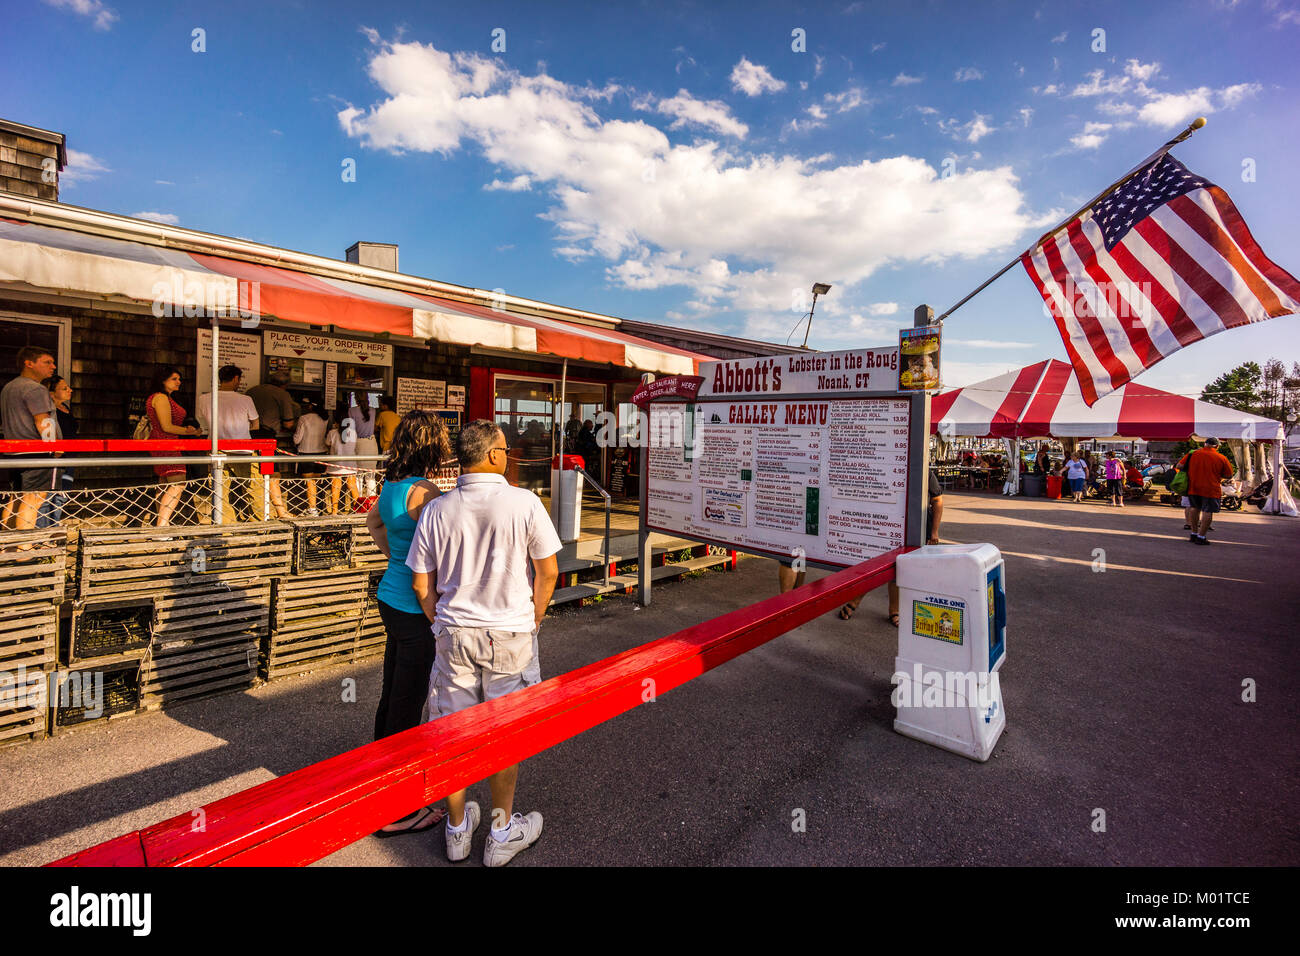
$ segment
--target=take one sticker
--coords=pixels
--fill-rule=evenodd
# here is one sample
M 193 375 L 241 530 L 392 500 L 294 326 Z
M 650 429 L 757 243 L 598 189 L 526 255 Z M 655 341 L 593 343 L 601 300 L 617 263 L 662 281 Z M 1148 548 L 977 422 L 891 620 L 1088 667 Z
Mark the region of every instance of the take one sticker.
M 915 635 L 931 638 L 958 645 L 963 644 L 963 626 L 964 602 L 946 602 L 939 598 L 930 601 L 914 600 L 912 630 Z

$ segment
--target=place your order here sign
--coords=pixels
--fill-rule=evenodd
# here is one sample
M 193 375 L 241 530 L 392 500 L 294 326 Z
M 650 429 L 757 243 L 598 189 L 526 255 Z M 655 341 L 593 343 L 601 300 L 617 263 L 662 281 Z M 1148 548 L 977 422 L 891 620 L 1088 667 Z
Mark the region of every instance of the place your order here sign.
M 678 401 L 670 397 L 650 402 L 647 458 L 646 527 L 786 559 L 802 553 L 809 564 L 836 567 L 854 564 L 919 539 L 919 507 L 926 427 L 926 397 L 898 390 L 898 348 L 882 348 L 702 363 L 696 401 Z

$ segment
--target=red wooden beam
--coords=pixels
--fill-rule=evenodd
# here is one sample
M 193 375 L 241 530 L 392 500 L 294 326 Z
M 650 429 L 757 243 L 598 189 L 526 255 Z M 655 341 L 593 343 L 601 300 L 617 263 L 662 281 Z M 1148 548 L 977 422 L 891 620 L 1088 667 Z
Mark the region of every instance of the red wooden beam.
M 910 548 L 902 548 L 811 583 L 541 683 L 314 764 L 161 823 L 90 848 L 50 864 L 60 866 L 138 865 L 155 866 L 253 865 L 306 865 L 350 844 L 398 818 L 631 709 L 843 604 L 849 599 L 895 579 L 895 559 Z M 136 841 L 142 849 L 143 860 L 129 850 Z
M 0 454 L 44 454 L 58 452 L 187 451 L 208 451 L 211 447 L 211 441 L 203 439 L 170 439 L 148 440 L 122 439 L 72 439 L 49 442 L 37 440 L 0 440 Z M 248 440 L 219 440 L 219 450 L 224 451 L 253 451 L 266 455 L 274 454 L 276 445 L 274 439 L 252 439 Z

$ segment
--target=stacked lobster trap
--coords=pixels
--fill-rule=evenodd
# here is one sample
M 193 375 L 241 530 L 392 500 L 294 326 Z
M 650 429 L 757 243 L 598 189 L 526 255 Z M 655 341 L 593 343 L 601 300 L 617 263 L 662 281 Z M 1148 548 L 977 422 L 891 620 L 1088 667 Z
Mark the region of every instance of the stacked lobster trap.
M 81 528 L 71 542 L 60 528 L 0 534 L 0 736 L 0 743 L 34 740 L 221 693 L 237 692 L 259 683 L 383 653 L 386 637 L 378 609 L 377 588 L 387 562 L 366 529 L 366 514 L 213 525 L 133 528 Z

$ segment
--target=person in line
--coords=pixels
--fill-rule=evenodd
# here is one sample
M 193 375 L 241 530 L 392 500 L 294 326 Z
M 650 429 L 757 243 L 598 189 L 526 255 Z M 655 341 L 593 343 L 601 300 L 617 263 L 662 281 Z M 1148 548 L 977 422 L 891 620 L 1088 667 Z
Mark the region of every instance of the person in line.
M 1051 464 L 1050 455 L 1046 444 L 1042 444 L 1039 448 L 1036 460 L 1036 467 L 1039 474 L 1045 476 L 1051 473 Z
M 332 461 L 326 464 L 326 472 L 330 477 L 330 502 L 328 514 L 339 515 L 339 502 L 342 485 L 345 485 L 351 497 L 346 513 L 350 513 L 360 498 L 356 475 L 356 462 Z M 357 444 L 355 426 L 351 417 L 345 417 L 338 423 L 331 412 L 329 429 L 326 435 L 326 448 L 331 457 L 356 454 Z
M 55 359 L 49 351 L 30 345 L 19 350 L 16 357 L 18 374 L 0 390 L 0 420 L 6 440 L 55 441 L 61 438 L 54 400 L 50 391 L 41 384 L 56 373 Z M 35 468 L 20 471 L 16 478 L 15 491 L 4 511 L 5 525 L 16 530 L 33 530 L 46 495 L 58 487 L 58 468 Z
M 1188 497 L 1191 509 L 1188 519 L 1191 532 L 1189 542 L 1200 545 L 1210 545 L 1206 533 L 1210 528 L 1214 514 L 1220 510 L 1220 500 L 1222 496 L 1222 481 L 1232 477 L 1235 471 L 1231 462 L 1218 451 L 1219 439 L 1213 436 L 1206 438 L 1204 447 L 1190 452 L 1178 463 L 1178 470 L 1185 469 L 1188 475 Z
M 1065 465 L 1064 471 L 1074 503 L 1082 503 L 1088 471 L 1084 458 L 1083 453 L 1077 451 L 1072 453 Z
M 436 650 L 428 703 L 429 719 L 442 717 L 541 681 L 536 638 L 559 575 L 556 555 L 562 547 L 546 509 L 534 493 L 508 485 L 504 477 L 508 447 L 500 427 L 489 420 L 472 421 L 457 436 L 457 452 L 462 472 L 455 489 L 436 498 L 421 514 L 407 558 L 415 594 L 435 630 Z M 518 774 L 517 764 L 494 773 L 489 779 L 494 811 L 483 859 L 486 866 L 504 866 L 518 853 L 534 844 L 543 830 L 541 813 L 512 814 Z M 477 803 L 467 802 L 465 789 L 448 795 L 447 857 L 455 862 L 467 857 L 480 815 Z M 527 579 L 530 560 L 534 575 L 531 588 Z
M 78 423 L 71 411 L 70 404 L 73 391 L 68 380 L 56 374 L 41 383 L 48 390 L 55 405 L 55 411 L 60 433 L 64 440 L 75 440 L 78 432 Z M 60 469 L 57 489 L 42 502 L 36 522 L 36 528 L 55 526 L 62 522 L 64 504 L 74 479 L 71 469 Z
M 253 430 L 260 427 L 257 410 L 253 400 L 238 390 L 242 380 L 242 369 L 230 363 L 218 369 L 217 412 L 217 437 L 219 441 L 251 441 Z M 249 497 L 254 465 L 250 461 L 226 464 L 225 469 L 230 478 L 227 495 L 238 521 L 254 520 Z M 211 420 L 211 391 L 198 396 L 196 411 L 203 433 L 211 435 L 213 426 Z M 252 452 L 229 451 L 229 455 L 247 459 Z
M 182 377 L 178 368 L 168 366 L 160 369 L 155 375 L 153 387 L 146 401 L 146 414 L 150 425 L 149 440 L 195 437 L 200 429 L 184 424 L 188 412 L 174 399 L 182 383 Z M 156 506 L 155 526 L 161 527 L 169 525 L 181 497 L 186 479 L 186 466 L 182 464 L 161 464 L 153 466 L 159 489 Z M 148 453 L 154 457 L 175 457 L 177 453 L 161 450 Z
M 353 391 L 350 395 L 351 405 L 348 411 L 348 416 L 353 423 L 356 437 L 355 450 L 358 455 L 379 455 L 379 447 L 375 436 L 376 418 L 369 401 L 370 397 L 369 393 Z M 365 495 L 374 494 L 374 471 L 377 462 L 371 460 L 357 463 L 361 471 L 361 477 Z
M 387 635 L 383 663 L 381 696 L 374 722 L 374 739 L 378 740 L 418 725 L 428 696 L 436 646 L 431 626 L 412 587 L 412 571 L 405 565 L 417 523 L 425 507 L 441 494 L 431 478 L 451 453 L 446 427 L 439 417 L 418 408 L 402 417 L 393 433 L 384 470 L 385 480 L 376 504 L 367 514 L 366 525 L 375 543 L 388 562 L 377 591 L 379 609 Z M 441 808 L 427 806 L 383 828 L 377 835 L 382 837 L 427 831 L 442 821 L 446 814 Z
M 388 395 L 382 395 L 379 400 L 380 404 L 380 410 L 375 420 L 375 427 L 379 450 L 386 455 L 391 447 L 396 428 L 402 417 L 395 412 L 395 401 L 393 397 Z
M 292 438 L 295 449 L 301 460 L 295 464 L 298 477 L 304 479 L 308 507 L 306 513 L 309 517 L 319 517 L 317 480 L 326 473 L 325 463 L 309 459 L 313 455 L 323 455 L 327 453 L 326 439 L 327 423 L 310 397 L 302 399 L 302 408 Z
M 1107 457 L 1104 463 L 1104 472 L 1107 483 L 1107 492 L 1110 498 L 1110 506 L 1124 507 L 1124 464 L 1117 456 L 1115 450 L 1107 451 Z
M 942 521 L 943 507 L 943 490 L 938 478 L 937 471 L 931 466 L 927 482 L 927 493 L 928 503 L 923 530 L 923 539 L 927 545 L 940 545 L 939 532 Z M 889 607 L 888 618 L 892 626 L 897 627 L 900 619 L 899 606 L 899 590 L 895 581 L 891 580 L 888 585 L 889 591 Z M 848 602 L 841 607 L 839 614 L 841 620 L 850 620 L 863 599 L 864 595 Z
M 254 386 L 248 390 L 247 395 L 255 403 L 261 428 L 269 431 L 269 437 L 275 438 L 277 456 L 293 452 L 292 436 L 298 412 L 294 399 L 285 387 L 290 382 L 290 376 L 281 368 L 271 375 L 268 382 Z M 290 464 L 282 462 L 274 464 L 274 473 L 269 477 L 270 487 L 270 500 L 278 518 L 284 519 L 294 517 L 284 503 L 279 476 L 289 473 Z

